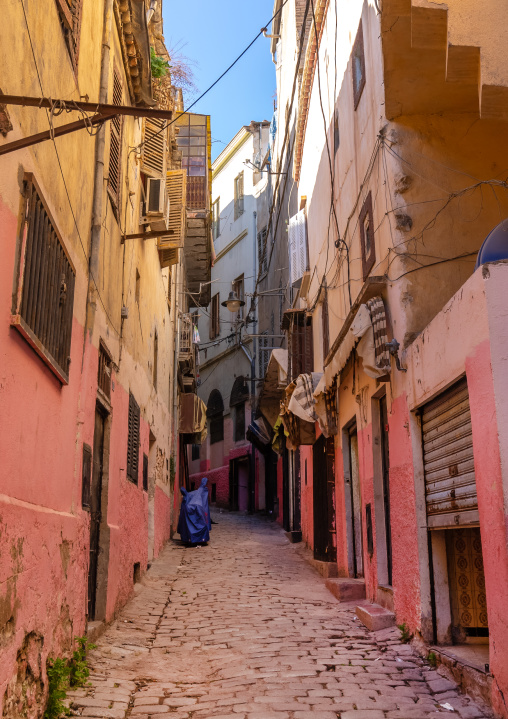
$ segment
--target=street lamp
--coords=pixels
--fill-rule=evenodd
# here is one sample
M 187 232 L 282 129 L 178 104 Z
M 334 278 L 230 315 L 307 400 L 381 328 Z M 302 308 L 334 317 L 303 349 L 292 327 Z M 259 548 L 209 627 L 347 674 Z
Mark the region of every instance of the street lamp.
M 221 303 L 222 306 L 227 308 L 231 313 L 236 313 L 239 309 L 245 305 L 245 301 L 239 299 L 235 291 L 230 291 L 229 295 L 227 300 Z

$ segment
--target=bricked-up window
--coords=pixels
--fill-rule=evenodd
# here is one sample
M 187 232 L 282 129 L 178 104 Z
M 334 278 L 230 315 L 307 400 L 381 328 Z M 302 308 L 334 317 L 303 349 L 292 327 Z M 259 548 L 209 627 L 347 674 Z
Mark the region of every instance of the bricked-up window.
M 220 293 L 217 293 L 212 297 L 211 306 L 210 322 L 209 331 L 209 335 L 210 339 L 214 339 L 220 335 Z
M 218 390 L 214 389 L 210 394 L 207 405 L 207 415 L 210 425 L 210 443 L 212 444 L 224 440 L 224 418 L 223 414 L 224 410 L 224 406 L 222 396 Z
M 82 0 L 56 0 L 57 7 L 61 26 L 72 64 L 75 72 L 77 71 L 79 51 L 81 23 L 82 5 Z
M 352 73 L 354 100 L 354 108 L 356 109 L 360 100 L 366 80 L 365 73 L 365 66 L 364 47 L 362 22 L 360 19 L 360 22 L 356 38 L 353 46 L 352 55 Z
M 359 220 L 361 245 L 363 280 L 367 278 L 375 263 L 375 240 L 374 235 L 373 212 L 372 195 L 370 191 L 361 209 Z
M 139 444 L 140 434 L 140 408 L 133 396 L 130 392 L 129 397 L 128 426 L 127 466 L 127 478 L 136 484 L 138 483 Z
M 122 144 L 121 145 L 122 133 L 122 117 L 117 115 L 110 122 L 110 145 L 109 160 L 108 183 L 108 193 L 117 218 L 120 204 L 121 166 Z M 114 70 L 113 77 L 113 104 L 119 105 L 123 105 L 123 96 L 122 87 L 118 73 Z
M 244 210 L 244 174 L 242 171 L 234 180 L 234 220 L 236 220 L 243 214 Z
M 148 456 L 145 454 L 143 454 L 143 490 L 148 493 Z
M 214 241 L 219 237 L 220 233 L 220 197 L 212 203 L 212 232 Z
M 32 175 L 27 173 L 24 179 L 25 192 L 24 213 L 21 224 L 19 273 L 14 295 L 14 303 L 11 322 L 15 326 L 63 384 L 68 384 L 69 373 L 75 278 L 75 271 L 47 205 Z

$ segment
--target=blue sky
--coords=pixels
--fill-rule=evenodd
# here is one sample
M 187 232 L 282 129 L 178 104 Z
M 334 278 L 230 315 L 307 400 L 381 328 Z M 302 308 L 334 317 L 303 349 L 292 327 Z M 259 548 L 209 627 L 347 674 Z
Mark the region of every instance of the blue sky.
M 168 49 L 176 48 L 196 63 L 195 71 L 196 83 L 200 94 L 219 76 L 251 41 L 272 16 L 274 0 L 214 0 L 163 0 L 164 36 Z M 221 141 L 212 143 L 212 158 L 216 157 L 243 125 L 249 124 L 251 120 L 270 120 L 273 113 L 273 102 L 275 90 L 275 73 L 270 52 L 270 40 L 261 36 L 241 60 L 209 94 L 195 106 L 194 111 L 211 115 L 212 139 Z

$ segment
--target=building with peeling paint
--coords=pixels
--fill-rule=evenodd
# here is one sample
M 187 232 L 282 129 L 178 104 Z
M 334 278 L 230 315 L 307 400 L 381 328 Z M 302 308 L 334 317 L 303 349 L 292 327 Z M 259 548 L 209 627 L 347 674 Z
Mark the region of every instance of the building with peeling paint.
M 506 379 L 503 371 L 507 333 L 503 298 L 508 273 L 500 223 L 508 216 L 506 132 L 508 116 L 508 65 L 502 49 L 507 39 L 501 3 L 444 3 L 388 0 L 341 3 L 298 0 L 286 4 L 274 25 L 272 46 L 278 74 L 279 128 L 295 113 L 295 132 L 287 139 L 299 202 L 288 224 L 291 303 L 280 328 L 287 333 L 286 383 L 280 358 L 272 358 L 282 369 L 265 375 L 263 414 L 282 439 L 279 467 L 287 475 L 278 487 L 294 533 L 300 530 L 317 566 L 339 598 L 370 600 L 357 614 L 370 628 L 403 623 L 422 652 L 435 651 L 438 663 L 468 690 L 491 703 L 497 716 L 508 717 L 507 626 L 504 607 L 508 586 L 506 439 Z M 476 261 L 483 242 L 497 225 L 498 253 Z M 299 457 L 288 465 L 287 453 Z
M 201 279 L 209 277 L 211 248 L 207 175 L 201 188 L 202 230 L 187 249 L 187 171 L 171 120 L 180 100 L 169 75 L 152 79 L 150 47 L 162 61 L 169 59 L 162 38 L 161 8 L 150 13 L 144 0 L 79 0 L 72 2 L 25 0 L 9 7 L 0 32 L 2 91 L 9 96 L 1 107 L 0 172 L 1 281 L 0 380 L 2 477 L 0 481 L 0 717 L 40 717 L 47 692 L 47 660 L 70 653 L 76 636 L 95 633 L 116 614 L 170 536 L 180 500 L 173 491 L 180 462 L 179 397 L 195 390 L 195 365 L 185 363 L 178 350 L 190 303 L 186 288 L 195 253 L 199 252 Z M 61 135 L 63 124 L 81 121 L 80 130 Z M 38 133 L 47 133 L 30 145 L 25 139 Z M 203 146 L 209 148 L 209 118 Z M 37 98 L 35 103 L 19 102 L 19 97 Z M 122 106 L 113 114 L 107 105 Z

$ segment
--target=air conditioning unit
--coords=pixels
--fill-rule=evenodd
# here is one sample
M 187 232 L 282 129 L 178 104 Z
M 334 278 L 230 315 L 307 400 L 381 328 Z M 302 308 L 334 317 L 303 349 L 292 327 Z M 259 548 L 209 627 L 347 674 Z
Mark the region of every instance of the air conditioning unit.
M 166 184 L 163 179 L 147 177 L 147 181 L 145 209 L 146 209 L 146 218 L 152 230 L 164 232 L 168 230 L 169 220 L 170 204 L 166 189 Z

